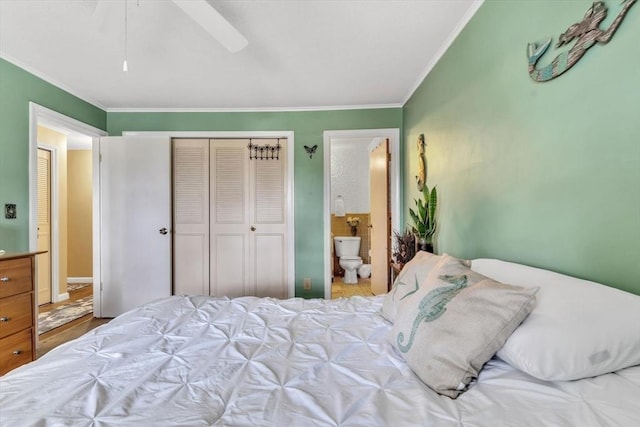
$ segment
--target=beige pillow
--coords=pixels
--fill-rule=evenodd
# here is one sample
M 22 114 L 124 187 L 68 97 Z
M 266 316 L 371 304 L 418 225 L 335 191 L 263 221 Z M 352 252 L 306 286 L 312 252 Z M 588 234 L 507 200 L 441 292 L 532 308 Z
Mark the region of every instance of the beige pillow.
M 382 311 L 383 316 L 392 323 L 396 317 L 397 307 L 401 301 L 417 291 L 420 283 L 424 282 L 428 274 L 442 257 L 425 251 L 418 251 L 414 257 L 402 269 L 396 279 L 393 287 L 385 297 L 383 304 Z
M 537 288 L 523 288 L 500 283 L 472 271 L 460 260 L 444 254 L 431 270 L 417 291 L 399 302 L 393 329 L 393 343 L 419 378 L 436 392 L 454 398 L 464 391 L 471 380 L 477 376 L 482 367 L 495 353 L 534 307 Z

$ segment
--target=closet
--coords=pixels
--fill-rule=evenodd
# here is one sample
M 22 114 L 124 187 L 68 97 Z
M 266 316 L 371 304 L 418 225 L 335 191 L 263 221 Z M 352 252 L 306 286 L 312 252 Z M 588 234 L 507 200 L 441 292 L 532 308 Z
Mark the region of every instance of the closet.
M 289 237 L 287 232 L 290 219 L 287 214 L 288 199 L 287 138 L 261 139 L 201 139 L 173 139 L 173 152 L 174 294 L 195 294 L 233 297 L 250 295 L 287 298 L 289 288 L 287 282 Z

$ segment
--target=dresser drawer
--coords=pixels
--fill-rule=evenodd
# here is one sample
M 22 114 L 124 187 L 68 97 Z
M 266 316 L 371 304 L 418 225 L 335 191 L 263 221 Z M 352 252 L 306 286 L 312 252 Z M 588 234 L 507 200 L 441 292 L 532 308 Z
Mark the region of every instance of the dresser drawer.
M 28 329 L 9 336 L 0 340 L 0 375 L 3 375 L 13 369 L 26 363 L 31 362 L 33 358 L 32 337 L 33 329 Z
M 33 314 L 34 306 L 32 293 L 26 293 L 0 299 L 0 339 L 24 329 L 30 328 L 33 323 Z
M 32 290 L 32 257 L 26 257 L 28 258 L 10 259 L 0 261 L 0 298 Z

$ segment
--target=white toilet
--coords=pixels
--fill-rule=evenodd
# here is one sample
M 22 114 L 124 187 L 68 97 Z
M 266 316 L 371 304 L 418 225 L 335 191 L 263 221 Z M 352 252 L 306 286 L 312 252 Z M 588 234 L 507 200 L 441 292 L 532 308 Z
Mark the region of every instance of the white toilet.
M 362 265 L 362 259 L 358 256 L 359 254 L 361 239 L 360 237 L 354 237 L 338 236 L 334 238 L 335 250 L 336 254 L 339 258 L 339 265 L 345 270 L 344 283 L 351 284 L 358 283 L 357 272 L 358 268 Z

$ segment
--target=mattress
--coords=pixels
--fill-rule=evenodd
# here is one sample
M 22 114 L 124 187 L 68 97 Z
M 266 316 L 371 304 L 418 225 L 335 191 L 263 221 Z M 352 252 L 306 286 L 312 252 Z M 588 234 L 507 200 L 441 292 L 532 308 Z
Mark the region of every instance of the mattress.
M 638 426 L 640 413 L 640 366 L 632 367 L 610 374 L 576 381 L 548 382 L 532 378 L 496 358 L 489 361 L 469 390 L 455 400 L 436 394 L 418 379 L 391 344 L 391 325 L 380 314 L 383 297 L 357 297 L 335 300 L 276 299 L 248 297 L 226 299 L 196 296 L 180 297 L 165 298 L 130 311 L 74 341 L 62 345 L 35 362 L 25 365 L 0 378 L 0 425 L 5 426 L 123 426 L 499 426 L 536 427 L 547 426 Z

